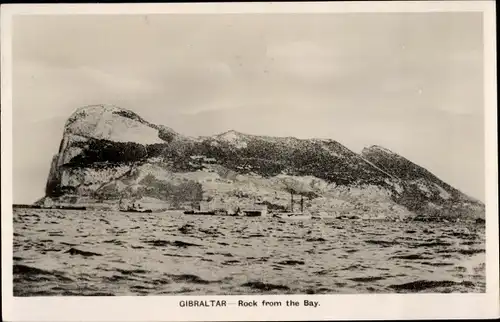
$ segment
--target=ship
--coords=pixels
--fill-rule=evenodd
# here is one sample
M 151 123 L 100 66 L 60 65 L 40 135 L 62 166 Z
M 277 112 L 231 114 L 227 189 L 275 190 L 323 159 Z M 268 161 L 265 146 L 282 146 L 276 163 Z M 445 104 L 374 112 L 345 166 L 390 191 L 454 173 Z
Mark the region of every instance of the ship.
M 200 202 L 198 209 L 193 209 L 184 211 L 184 214 L 189 215 L 205 215 L 228 216 L 235 216 L 258 217 L 264 217 L 269 215 L 267 205 L 260 203 L 253 202 L 253 205 L 242 205 L 229 209 L 230 207 L 218 204 L 214 200 L 210 201 L 204 201 Z
M 294 205 L 293 192 L 289 192 L 291 193 L 290 212 L 282 212 L 274 213 L 273 216 L 275 218 L 284 219 L 305 220 L 312 219 L 312 215 L 304 213 L 304 200 L 303 195 L 301 195 L 300 206 L 300 212 L 294 212 Z
M 122 199 L 120 199 L 119 206 L 119 211 L 122 212 L 144 213 L 153 213 L 152 209 L 147 209 L 143 208 L 139 202 L 132 202 L 131 205 L 129 201 L 125 201 Z

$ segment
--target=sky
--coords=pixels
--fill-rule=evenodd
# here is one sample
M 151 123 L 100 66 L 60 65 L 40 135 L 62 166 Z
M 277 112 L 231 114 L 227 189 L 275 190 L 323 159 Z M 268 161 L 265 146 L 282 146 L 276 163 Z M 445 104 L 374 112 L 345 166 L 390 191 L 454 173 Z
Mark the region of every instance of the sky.
M 52 156 L 58 152 L 65 121 L 78 107 L 94 104 L 110 104 L 129 109 L 151 122 L 168 126 L 180 133 L 192 136 L 218 134 L 231 129 L 250 134 L 334 139 L 357 153 L 369 145 L 381 145 L 428 169 L 443 180 L 469 195 L 484 201 L 484 155 L 483 42 L 481 13 L 326 13 L 322 14 L 206 14 L 15 16 L 13 20 L 13 178 L 15 203 L 31 203 L 43 196 Z

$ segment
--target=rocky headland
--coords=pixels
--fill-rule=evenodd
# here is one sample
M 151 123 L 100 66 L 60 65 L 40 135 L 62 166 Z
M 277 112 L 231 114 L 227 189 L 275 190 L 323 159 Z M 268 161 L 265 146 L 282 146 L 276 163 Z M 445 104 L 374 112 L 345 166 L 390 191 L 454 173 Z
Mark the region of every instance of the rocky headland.
M 397 154 L 379 146 L 367 147 L 359 155 L 334 140 L 259 136 L 230 131 L 214 136 L 192 138 L 178 133 L 169 127 L 150 123 L 131 111 L 112 106 L 97 105 L 79 108 L 66 122 L 58 154 L 53 157 L 44 197 L 35 204 L 45 207 L 81 207 L 116 210 L 133 207 L 155 211 L 196 208 L 204 201 L 229 209 L 257 203 L 266 204 L 271 211 L 289 211 L 291 194 L 303 196 L 305 212 L 338 217 L 343 216 L 366 219 L 429 220 L 484 220 L 485 212 L 483 204 L 447 184 L 425 169 Z

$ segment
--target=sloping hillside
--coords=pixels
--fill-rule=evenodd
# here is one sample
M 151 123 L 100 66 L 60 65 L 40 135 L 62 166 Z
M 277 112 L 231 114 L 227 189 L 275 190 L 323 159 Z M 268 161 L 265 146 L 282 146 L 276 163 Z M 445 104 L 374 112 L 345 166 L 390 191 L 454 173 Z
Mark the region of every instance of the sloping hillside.
M 412 218 L 418 215 L 422 218 L 472 218 L 484 216 L 484 206 L 445 183 L 428 171 L 392 152 L 377 146 L 368 148 L 357 154 L 334 140 L 284 138 L 252 135 L 231 131 L 208 137 L 188 138 L 167 127 L 150 123 L 133 112 L 116 107 L 97 105 L 78 109 L 68 120 L 65 127 L 59 153 L 53 158 L 45 196 L 40 203 L 65 205 L 74 204 L 115 209 L 134 202 L 153 209 L 183 208 L 196 207 L 201 200 L 215 201 L 223 207 L 234 207 L 259 201 L 268 204 L 271 209 L 290 209 L 292 205 L 290 201 L 291 193 L 305 196 L 305 205 L 308 212 L 359 216 L 363 218 Z

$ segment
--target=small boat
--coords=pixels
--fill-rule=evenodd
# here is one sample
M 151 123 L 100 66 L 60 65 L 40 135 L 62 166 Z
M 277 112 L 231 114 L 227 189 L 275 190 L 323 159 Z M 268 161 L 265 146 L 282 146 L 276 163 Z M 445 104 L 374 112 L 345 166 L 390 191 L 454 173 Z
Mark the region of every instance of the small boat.
M 153 212 L 152 209 L 147 209 L 142 207 L 140 203 L 135 203 L 135 202 L 131 204 L 120 200 L 119 205 L 119 211 L 122 212 L 144 213 L 151 213 Z
M 82 206 L 58 206 L 54 208 L 56 208 L 56 209 L 73 210 L 86 210 L 86 207 Z
M 120 212 L 125 212 L 142 213 L 152 213 L 152 210 L 150 209 L 141 209 L 129 208 L 127 209 L 121 209 Z
M 300 213 L 276 213 L 272 215 L 274 216 L 272 217 L 283 219 L 306 220 L 311 219 L 312 219 L 312 215 L 308 214 Z
M 183 212 L 185 213 L 183 214 L 192 215 L 215 215 L 215 212 L 213 211 L 200 211 L 188 210 Z

